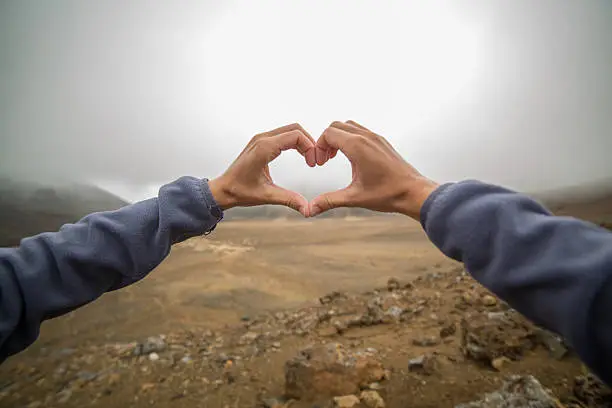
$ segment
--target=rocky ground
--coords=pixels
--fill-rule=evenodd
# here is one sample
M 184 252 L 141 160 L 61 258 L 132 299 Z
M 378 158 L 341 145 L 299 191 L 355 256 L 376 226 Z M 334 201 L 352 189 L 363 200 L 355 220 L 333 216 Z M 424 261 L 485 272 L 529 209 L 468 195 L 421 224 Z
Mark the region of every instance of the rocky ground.
M 94 344 L 76 348 L 44 348 L 4 370 L 0 378 L 0 407 L 112 407 L 116 406 L 205 407 L 310 407 L 461 407 L 465 408 L 486 407 L 612 407 L 612 393 L 585 370 L 579 361 L 558 337 L 533 325 L 477 284 L 458 266 L 451 266 L 438 272 L 432 272 L 409 282 L 390 278 L 386 287 L 359 294 L 334 292 L 322 297 L 316 306 L 244 316 L 240 323 L 217 330 L 193 329 L 161 334 L 129 343 Z

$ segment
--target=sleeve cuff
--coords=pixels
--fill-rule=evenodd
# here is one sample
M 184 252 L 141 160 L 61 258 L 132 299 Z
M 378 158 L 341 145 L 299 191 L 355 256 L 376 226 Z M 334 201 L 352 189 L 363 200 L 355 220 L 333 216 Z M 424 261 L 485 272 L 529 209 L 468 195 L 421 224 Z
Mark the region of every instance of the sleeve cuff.
M 204 178 L 206 179 L 202 179 L 201 188 L 204 201 L 205 204 L 212 217 L 216 220 L 212 228 L 203 235 L 207 235 L 214 231 L 218 223 L 222 220 L 224 215 L 223 210 L 219 207 L 214 198 L 208 184 L 209 179 Z
M 420 213 L 420 221 L 422 226 L 425 231 L 427 231 L 426 224 L 433 206 L 437 198 L 441 195 L 450 187 L 456 183 L 447 183 L 442 185 L 441 185 L 429 195 L 422 207 Z

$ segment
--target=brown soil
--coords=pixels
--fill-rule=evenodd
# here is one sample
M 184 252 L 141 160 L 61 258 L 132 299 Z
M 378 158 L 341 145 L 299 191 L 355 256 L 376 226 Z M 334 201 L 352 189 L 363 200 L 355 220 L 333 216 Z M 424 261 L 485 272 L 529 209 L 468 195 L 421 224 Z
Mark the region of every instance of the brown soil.
M 71 314 L 44 324 L 41 337 L 29 350 L 8 360 L 0 369 L 0 407 L 110 407 L 114 406 L 205 407 L 259 407 L 264 400 L 284 396 L 284 364 L 309 345 L 334 342 L 343 344 L 347 349 L 374 348 L 379 352 L 389 377 L 378 385 L 388 407 L 448 407 L 477 399 L 498 388 L 509 374 L 531 374 L 568 406 L 606 406 L 594 396 L 591 403 L 579 391 L 590 379 L 581 376 L 585 370 L 573 354 L 553 357 L 541 337 L 540 331 L 465 275 L 462 266 L 445 258 L 428 242 L 419 225 L 401 217 L 377 217 L 364 219 L 300 221 L 239 221 L 223 223 L 210 238 L 195 239 L 175 247 L 167 260 L 144 281 L 105 297 Z M 137 342 L 162 334 L 164 346 L 149 356 Z M 425 370 L 409 370 L 408 361 L 424 354 L 429 363 Z M 285 404 L 294 408 L 320 406 L 311 401 L 295 401 Z

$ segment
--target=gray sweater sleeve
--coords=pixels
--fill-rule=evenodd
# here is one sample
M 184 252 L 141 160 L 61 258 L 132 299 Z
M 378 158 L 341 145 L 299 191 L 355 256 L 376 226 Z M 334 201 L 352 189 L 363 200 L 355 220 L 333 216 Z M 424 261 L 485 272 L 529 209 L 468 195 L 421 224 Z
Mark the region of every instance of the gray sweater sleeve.
M 475 181 L 466 181 L 439 187 L 427 200 L 421 212 L 421 222 L 429 237 L 438 248 L 448 256 L 464 263 L 473 277 L 534 322 L 560 334 L 572 345 L 587 365 L 607 383 L 612 383 L 612 281 L 612 234 L 604 229 L 574 218 L 554 216 L 540 204 L 526 196 L 500 187 Z
M 143 278 L 168 255 L 171 245 L 188 238 L 210 232 L 222 217 L 222 212 L 217 206 L 205 180 L 190 177 L 183 177 L 161 188 L 158 197 L 126 206 L 118 210 L 92 214 L 73 224 L 64 225 L 58 232 L 42 234 L 22 240 L 18 248 L 0 248 L 0 362 L 30 345 L 38 336 L 41 322 L 66 313 L 94 300 L 106 292 L 126 286 Z

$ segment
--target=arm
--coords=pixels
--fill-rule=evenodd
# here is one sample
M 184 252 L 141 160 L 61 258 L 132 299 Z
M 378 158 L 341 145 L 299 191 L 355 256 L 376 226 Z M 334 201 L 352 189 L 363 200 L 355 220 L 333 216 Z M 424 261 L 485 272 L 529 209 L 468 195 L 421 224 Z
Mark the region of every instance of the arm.
M 45 233 L 23 240 L 18 248 L 0 248 L 0 362 L 31 344 L 38 337 L 41 321 L 67 313 L 94 300 L 105 292 L 117 289 L 142 279 L 166 257 L 172 244 L 211 231 L 222 217 L 222 212 L 215 202 L 205 181 L 190 177 L 184 177 L 160 188 L 159 197 L 124 207 L 119 210 L 92 214 L 73 224 L 64 225 L 57 233 Z
M 304 197 L 274 184 L 269 174 L 268 163 L 280 155 L 283 150 L 296 149 L 304 156 L 308 165 L 315 166 L 314 140 L 298 124 L 292 124 L 255 136 L 240 155 L 222 176 L 209 182 L 191 177 L 184 177 L 161 188 L 157 198 L 137 203 L 115 211 L 92 214 L 75 224 L 64 225 L 57 233 L 46 233 L 23 240 L 18 248 L 0 248 L 0 362 L 30 345 L 38 336 L 41 322 L 66 313 L 94 300 L 106 292 L 120 288 L 142 279 L 166 257 L 172 244 L 212 231 L 223 216 L 222 211 L 235 206 L 248 206 L 264 204 L 282 204 L 307 215 L 308 203 Z
M 612 319 L 609 314 L 612 310 L 612 234 L 591 224 L 567 217 L 556 217 L 530 198 L 499 187 L 472 181 L 440 186 L 424 177 L 401 157 L 385 139 L 356 123 L 350 121 L 332 123 L 317 141 L 316 159 L 322 165 L 340 150 L 350 159 L 353 170 L 353 181 L 344 189 L 324 194 L 314 199 L 311 205 L 311 215 L 339 206 L 360 207 L 378 211 L 397 212 L 421 221 L 430 239 L 448 256 L 464 263 L 475 278 L 530 319 L 564 336 L 585 362 L 607 383 L 612 384 Z
M 592 224 L 568 217 L 554 217 L 542 206 L 528 197 L 503 188 L 474 181 L 442 185 L 426 200 L 421 212 L 422 224 L 431 240 L 448 256 L 464 263 L 474 278 L 531 320 L 562 335 L 576 350 L 583 360 L 609 384 L 612 379 L 612 372 L 609 368 L 612 354 L 612 321 L 608 315 L 612 308 L 612 234 Z

